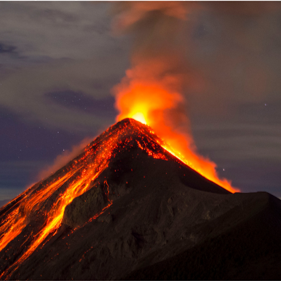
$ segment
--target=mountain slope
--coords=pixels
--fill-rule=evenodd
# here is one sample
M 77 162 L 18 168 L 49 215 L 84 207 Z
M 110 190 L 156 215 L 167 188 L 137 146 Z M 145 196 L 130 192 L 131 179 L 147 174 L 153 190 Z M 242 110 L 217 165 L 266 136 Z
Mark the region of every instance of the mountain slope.
M 206 240 L 192 248 L 158 263 L 144 267 L 131 273 L 123 278 L 127 280 L 131 280 L 158 279 L 163 280 L 168 279 L 179 280 L 196 279 L 218 279 L 222 280 L 233 279 L 244 280 L 242 279 L 259 280 L 280 279 L 281 269 L 281 245 L 280 241 L 281 229 L 281 207 L 280 200 L 269 194 L 264 192 L 244 195 L 249 198 L 242 205 L 238 206 L 223 215 L 201 229 L 200 232 L 209 231 L 209 236 Z
M 266 193 L 240 194 L 232 194 L 203 177 L 162 148 L 160 139 L 146 126 L 132 119 L 124 119 L 107 130 L 86 147 L 84 152 L 50 177 L 38 183 L 10 203 L 0 209 L 0 231 L 2 247 L 0 257 L 3 262 L 0 265 L 1 278 L 22 279 L 89 279 L 151 278 L 161 276 L 160 272 L 172 277 L 175 264 L 181 265 L 177 272 L 186 272 L 182 275 L 196 279 L 206 275 L 209 271 L 200 270 L 199 274 L 195 263 L 190 262 L 194 255 L 200 260 L 207 255 L 205 269 L 215 264 L 214 251 L 220 249 L 219 244 L 222 238 L 223 245 L 228 245 L 230 236 L 238 237 L 236 243 L 244 244 L 244 235 L 236 235 L 237 229 L 241 228 L 255 236 L 253 248 L 258 250 L 262 237 L 260 230 L 264 222 L 259 222 L 259 217 L 264 217 L 265 222 L 273 221 L 274 230 L 279 236 L 280 228 L 279 220 L 280 214 L 279 200 Z M 246 227 L 257 220 L 257 234 Z M 10 231 L 14 238 L 9 241 L 4 234 Z M 252 259 L 247 268 L 255 267 L 256 260 Z M 235 275 L 236 265 L 230 266 L 230 272 Z M 223 256 L 232 254 L 227 249 L 219 255 Z M 270 252 L 271 244 L 265 243 L 265 249 Z M 275 241 L 273 235 L 269 233 L 270 241 Z M 189 267 L 188 275 L 185 270 L 187 263 Z

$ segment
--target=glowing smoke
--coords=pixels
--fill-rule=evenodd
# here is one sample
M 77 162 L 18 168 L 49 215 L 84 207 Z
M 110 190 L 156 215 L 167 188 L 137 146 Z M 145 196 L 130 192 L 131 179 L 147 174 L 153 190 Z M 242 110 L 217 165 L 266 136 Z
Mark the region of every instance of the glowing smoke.
M 126 77 L 113 90 L 116 97 L 116 107 L 120 113 L 117 117 L 116 122 L 126 117 L 132 117 L 151 126 L 160 137 L 168 144 L 172 151 L 193 168 L 209 179 L 231 191 L 236 191 L 226 179 L 220 180 L 217 175 L 214 163 L 197 154 L 196 149 L 191 133 L 185 105 L 185 97 L 182 93 L 186 90 L 185 86 L 190 81 L 188 71 L 188 64 L 185 58 L 185 53 L 183 37 L 183 23 L 187 19 L 190 6 L 185 3 L 179 2 L 128 2 L 119 4 L 115 9 L 116 13 L 116 18 L 113 29 L 127 32 L 134 36 L 134 46 L 131 60 L 132 68 L 126 72 Z

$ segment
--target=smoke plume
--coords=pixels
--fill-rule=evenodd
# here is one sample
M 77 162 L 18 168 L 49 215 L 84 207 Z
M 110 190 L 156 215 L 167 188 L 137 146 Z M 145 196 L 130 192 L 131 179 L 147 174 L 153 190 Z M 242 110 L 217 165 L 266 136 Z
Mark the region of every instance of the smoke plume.
M 188 19 L 189 6 L 181 2 L 123 2 L 117 4 L 114 9 L 115 15 L 115 19 L 113 23 L 113 29 L 122 33 L 126 33 L 133 36 L 133 45 L 131 58 L 132 68 L 126 71 L 126 76 L 119 85 L 114 88 L 114 93 L 117 97 L 116 106 L 120 113 L 117 119 L 121 119 L 126 116 L 134 103 L 142 104 L 146 107 L 149 107 L 148 113 L 154 120 L 164 114 L 167 123 L 171 122 L 174 128 L 188 128 L 188 120 L 184 107 L 185 99 L 182 93 L 184 89 L 184 85 L 188 79 L 187 66 L 187 62 L 185 61 L 182 31 L 184 25 L 182 23 Z M 139 93 L 132 94 L 134 90 Z M 150 93 L 144 96 L 144 92 Z
M 132 117 L 151 126 L 159 136 L 163 139 L 176 155 L 182 159 L 190 166 L 202 174 L 207 178 L 219 184 L 230 191 L 235 191 L 230 182 L 218 178 L 215 168 L 216 164 L 198 154 L 190 130 L 189 121 L 185 105 L 186 101 L 184 93 L 187 85 L 192 87 L 191 77 L 186 59 L 186 43 L 184 38 L 185 26 L 184 22 L 188 20 L 189 11 L 196 6 L 180 2 L 128 2 L 119 4 L 115 10 L 117 14 L 113 29 L 133 35 L 134 43 L 131 58 L 132 68 L 127 70 L 125 78 L 113 90 L 116 97 L 116 106 L 120 113 L 117 117 L 117 121 L 126 117 Z

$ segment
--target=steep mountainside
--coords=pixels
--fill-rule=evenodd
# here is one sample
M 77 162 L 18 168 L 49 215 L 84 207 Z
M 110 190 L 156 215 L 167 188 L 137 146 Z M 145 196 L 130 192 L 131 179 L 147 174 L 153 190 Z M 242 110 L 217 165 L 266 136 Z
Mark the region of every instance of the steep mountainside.
M 252 276 L 252 272 L 259 272 L 265 276 L 280 276 L 280 259 L 281 209 L 280 200 L 267 193 L 232 194 L 203 177 L 169 153 L 161 145 L 161 140 L 146 126 L 132 119 L 124 119 L 107 130 L 86 147 L 82 153 L 50 177 L 38 183 L 0 209 L 0 270 L 1 278 L 20 279 L 142 279 L 188 278 L 197 279 Z M 262 270 L 261 263 L 265 264 Z

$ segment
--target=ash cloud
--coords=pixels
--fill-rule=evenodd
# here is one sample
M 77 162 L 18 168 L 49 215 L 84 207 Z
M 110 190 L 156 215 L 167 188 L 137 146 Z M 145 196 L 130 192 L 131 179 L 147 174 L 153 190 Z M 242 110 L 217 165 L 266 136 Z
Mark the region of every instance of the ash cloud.
M 115 17 L 113 24 L 113 30 L 131 36 L 133 43 L 131 58 L 133 66 L 145 59 L 148 60 L 157 57 L 163 61 L 168 57 L 179 61 L 164 68 L 162 72 L 176 73 L 182 76 L 183 94 L 194 102 L 200 103 L 204 98 L 212 105 L 219 99 L 223 100 L 216 106 L 222 114 L 227 113 L 225 109 L 231 102 L 252 101 L 261 101 L 268 97 L 273 99 L 277 97 L 277 90 L 281 85 L 280 80 L 277 76 L 280 71 L 281 56 L 279 50 L 281 39 L 279 31 L 280 23 L 281 3 L 263 2 L 256 3 L 246 2 L 222 2 L 218 3 L 182 2 L 151 2 L 152 4 L 144 2 L 126 2 L 116 4 L 113 10 Z M 204 106 L 208 102 L 203 102 L 201 106 L 195 105 L 198 110 L 212 113 L 214 106 Z
M 178 83 L 169 85 L 174 89 L 180 90 L 186 101 L 179 110 L 168 114 L 169 118 L 178 120 L 173 124 L 188 131 L 190 126 L 200 153 L 208 155 L 217 162 L 221 169 L 226 165 L 234 171 L 246 164 L 252 163 L 258 173 L 264 173 L 264 163 L 256 164 L 257 160 L 267 162 L 268 167 L 275 166 L 280 157 L 270 157 L 274 154 L 278 155 L 279 141 L 275 141 L 274 146 L 270 145 L 272 139 L 277 140 L 280 127 L 278 120 L 280 110 L 279 101 L 281 82 L 279 76 L 281 64 L 281 55 L 280 50 L 281 42 L 280 27 L 281 3 L 253 2 L 198 2 L 193 3 L 179 2 L 171 3 L 167 2 L 150 5 L 146 3 L 130 3 L 115 4 L 114 12 L 116 17 L 113 28 L 118 34 L 125 34 L 133 40 L 133 46 L 131 56 L 132 70 L 136 69 L 136 65 L 148 62 L 152 62 L 158 59 L 162 62 L 163 68 L 153 75 L 158 79 L 169 75 L 177 78 Z M 180 5 L 180 16 L 175 13 L 168 13 L 168 5 Z M 149 76 L 155 67 L 149 67 L 142 72 L 144 76 Z M 269 184 L 262 178 L 258 189 L 262 190 Z M 250 187 L 245 175 L 239 182 L 239 186 L 243 187 L 243 180 L 247 183 L 245 187 Z M 275 176 L 271 182 L 280 182 L 280 176 Z M 120 85 L 127 86 L 129 81 L 124 79 Z M 185 123 L 189 112 L 190 124 Z M 270 107 L 266 113 L 264 109 L 265 104 Z M 251 128 L 246 135 L 244 127 Z M 236 172 L 237 179 L 243 177 Z M 223 137 L 217 137 L 218 131 Z M 261 136 L 257 142 L 256 135 Z M 206 139 L 206 129 L 209 135 Z M 257 184 L 252 179 L 252 185 Z M 176 118 L 178 111 L 180 118 Z
M 280 49 L 281 43 L 280 26 L 281 4 L 277 2 L 209 2 L 152 2 L 152 4 L 144 2 L 128 2 L 115 4 L 113 11 L 115 18 L 113 22 L 113 29 L 119 33 L 129 35 L 133 41 L 133 46 L 131 56 L 132 68 L 148 62 L 149 66 L 143 72 L 144 76 L 154 75 L 159 80 L 167 75 L 174 76 L 177 81 L 176 90 L 181 91 L 187 101 L 184 109 L 180 109 L 181 114 L 185 111 L 190 113 L 190 118 L 195 120 L 200 118 L 211 119 L 228 115 L 236 118 L 237 110 L 241 104 L 274 103 L 279 100 L 279 90 L 281 86 L 279 75 L 281 68 L 281 56 Z M 155 65 L 156 60 L 161 61 L 162 69 Z M 154 68 L 158 73 L 152 73 Z
M 113 11 L 115 15 L 113 22 L 113 30 L 120 33 L 129 34 L 133 40 L 133 46 L 131 54 L 131 58 L 132 68 L 127 71 L 127 76 L 114 90 L 115 96 L 123 88 L 129 87 L 130 81 L 139 81 L 139 83 L 150 81 L 151 83 L 158 82 L 170 91 L 178 92 L 182 92 L 184 81 L 188 77 L 186 74 L 186 62 L 184 56 L 183 23 L 187 20 L 189 11 L 188 8 L 194 6 L 194 4 L 187 5 L 182 2 L 123 2 L 115 5 Z M 179 102 L 175 102 L 173 106 L 168 110 L 164 108 L 165 112 L 169 117 L 167 120 L 176 120 L 182 122 L 186 122 L 186 118 L 182 118 L 184 109 Z M 178 117 L 174 117 L 177 111 L 179 113 Z

